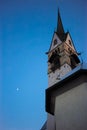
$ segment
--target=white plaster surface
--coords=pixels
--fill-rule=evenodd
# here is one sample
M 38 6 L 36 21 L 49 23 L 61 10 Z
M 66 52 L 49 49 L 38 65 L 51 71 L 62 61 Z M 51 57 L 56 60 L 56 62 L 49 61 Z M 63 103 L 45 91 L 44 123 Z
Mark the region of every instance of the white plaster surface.
M 74 46 L 73 43 L 73 42 L 69 34 L 68 34 L 66 39 L 66 43 L 75 51 L 76 51 Z M 69 39 L 71 42 L 71 46 L 69 43 Z
M 56 126 L 56 130 L 87 130 L 87 83 L 84 83 L 80 85 L 66 92 L 65 92 L 59 96 L 56 97 L 55 106 L 55 112 Z
M 49 114 L 47 116 L 47 130 L 55 130 L 55 117 L 53 115 Z
M 55 32 L 52 40 L 52 44 L 50 50 L 50 51 L 54 49 L 54 48 L 60 44 L 61 44 L 62 41 L 59 39 L 56 33 Z M 57 43 L 54 47 L 54 40 L 57 39 Z
M 54 72 L 50 73 L 48 77 L 48 85 L 49 87 L 60 81 L 62 78 L 64 76 L 69 72 L 71 71 L 71 67 L 67 64 L 64 64 L 64 65 L 59 68 L 61 69 L 58 69 Z

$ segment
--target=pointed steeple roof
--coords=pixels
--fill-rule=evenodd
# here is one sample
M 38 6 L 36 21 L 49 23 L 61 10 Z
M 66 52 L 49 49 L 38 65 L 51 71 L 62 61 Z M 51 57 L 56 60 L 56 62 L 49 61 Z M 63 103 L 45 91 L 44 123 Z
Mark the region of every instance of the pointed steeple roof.
M 57 32 L 58 34 L 62 34 L 65 33 L 64 30 L 61 18 L 59 8 L 58 10 L 58 19 L 57 28 Z
M 64 41 L 66 37 L 66 33 L 65 33 L 64 29 L 61 18 L 59 8 L 58 11 L 58 16 L 57 29 L 56 33 L 57 33 L 61 41 Z

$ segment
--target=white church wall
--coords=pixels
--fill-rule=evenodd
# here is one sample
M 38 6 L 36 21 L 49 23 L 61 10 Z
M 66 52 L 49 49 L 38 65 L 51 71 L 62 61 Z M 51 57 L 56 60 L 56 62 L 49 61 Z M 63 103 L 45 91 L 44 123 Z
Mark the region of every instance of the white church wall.
M 80 85 L 67 91 L 60 95 L 56 97 L 55 106 L 55 114 L 56 126 L 56 130 L 87 130 L 87 83 L 84 83 Z
M 55 117 L 53 115 L 49 114 L 47 116 L 47 130 L 55 130 Z

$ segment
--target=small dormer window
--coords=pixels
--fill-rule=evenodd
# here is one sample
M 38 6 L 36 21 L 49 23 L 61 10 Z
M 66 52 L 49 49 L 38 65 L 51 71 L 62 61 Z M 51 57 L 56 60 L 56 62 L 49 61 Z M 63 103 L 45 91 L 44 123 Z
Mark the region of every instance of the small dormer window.
M 55 39 L 54 42 L 54 47 L 57 43 L 57 39 Z
M 69 45 L 73 45 L 71 43 L 71 40 L 69 40 Z

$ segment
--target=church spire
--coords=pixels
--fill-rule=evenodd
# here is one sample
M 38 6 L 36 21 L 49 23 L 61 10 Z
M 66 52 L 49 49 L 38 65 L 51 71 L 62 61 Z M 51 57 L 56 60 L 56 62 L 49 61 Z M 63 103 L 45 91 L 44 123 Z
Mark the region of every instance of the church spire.
M 57 32 L 60 36 L 60 34 L 65 34 L 62 22 L 59 9 L 58 10 L 58 19 L 57 28 Z

